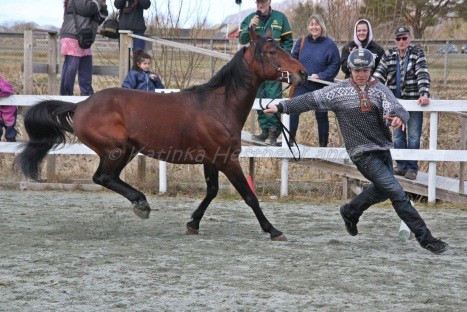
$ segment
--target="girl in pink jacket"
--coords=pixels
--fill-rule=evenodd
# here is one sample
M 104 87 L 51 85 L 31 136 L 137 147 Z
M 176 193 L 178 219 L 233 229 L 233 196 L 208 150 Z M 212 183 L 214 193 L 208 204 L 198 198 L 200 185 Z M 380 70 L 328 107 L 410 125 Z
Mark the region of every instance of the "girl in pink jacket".
M 17 106 L 10 106 L 0 105 L 0 139 L 3 133 L 3 129 L 5 128 L 5 137 L 6 141 L 11 142 L 16 142 L 17 131 L 15 128 L 16 123 L 17 111 Z M 0 97 L 7 97 L 15 93 L 12 85 L 4 78 L 0 75 Z

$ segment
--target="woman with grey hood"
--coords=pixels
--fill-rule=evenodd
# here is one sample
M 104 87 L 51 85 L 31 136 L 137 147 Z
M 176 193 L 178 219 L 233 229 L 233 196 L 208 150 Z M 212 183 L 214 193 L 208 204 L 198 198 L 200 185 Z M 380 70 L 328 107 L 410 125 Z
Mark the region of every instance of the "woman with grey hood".
M 351 52 L 355 49 L 360 48 L 364 48 L 368 50 L 374 54 L 375 58 L 375 65 L 371 73 L 377 68 L 381 58 L 385 51 L 382 47 L 373 40 L 373 33 L 371 25 L 369 21 L 365 19 L 361 19 L 356 22 L 354 29 L 354 36 L 353 40 L 344 45 L 342 49 L 341 56 L 341 69 L 344 73 L 346 79 L 350 77 L 350 70 L 347 64 L 347 60 Z

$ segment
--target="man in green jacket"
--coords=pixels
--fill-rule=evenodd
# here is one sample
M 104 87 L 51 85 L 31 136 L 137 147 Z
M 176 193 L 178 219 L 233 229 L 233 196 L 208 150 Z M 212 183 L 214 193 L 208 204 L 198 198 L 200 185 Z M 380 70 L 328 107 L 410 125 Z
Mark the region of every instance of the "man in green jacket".
M 249 28 L 253 27 L 256 32 L 260 35 L 266 35 L 268 31 L 272 31 L 272 38 L 277 41 L 284 50 L 290 53 L 293 46 L 293 40 L 291 28 L 287 18 L 283 13 L 272 9 L 270 5 L 272 0 L 256 0 L 257 11 L 247 16 L 242 22 L 239 37 L 240 44 L 246 44 L 250 42 Z M 269 144 L 276 145 L 277 139 L 281 132 L 280 124 L 274 115 L 265 114 L 261 111 L 258 111 L 258 121 L 262 131 L 260 135 L 255 135 L 253 139 L 264 141 Z M 278 81 L 266 81 L 260 87 L 256 97 L 271 98 L 282 98 L 282 83 Z M 262 14 L 256 14 L 260 12 Z

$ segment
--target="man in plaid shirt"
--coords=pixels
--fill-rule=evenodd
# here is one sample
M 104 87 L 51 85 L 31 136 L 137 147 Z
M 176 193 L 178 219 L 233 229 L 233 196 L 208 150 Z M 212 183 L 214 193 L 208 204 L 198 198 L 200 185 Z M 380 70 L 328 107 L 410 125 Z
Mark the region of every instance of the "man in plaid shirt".
M 418 46 L 414 46 L 411 42 L 410 30 L 406 27 L 398 27 L 395 32 L 395 41 L 396 47 L 390 49 L 386 51 L 373 75 L 389 88 L 398 99 L 418 100 L 419 105 L 425 106 L 429 104 L 430 75 L 428 71 L 426 58 L 422 49 Z M 419 149 L 422 130 L 423 118 L 423 112 L 418 111 L 414 112 L 409 112 L 410 116 L 406 130 L 398 129 L 394 129 L 394 148 L 403 149 Z M 415 180 L 419 169 L 417 161 L 397 160 L 397 165 L 394 169 L 395 175 L 401 175 L 410 180 Z

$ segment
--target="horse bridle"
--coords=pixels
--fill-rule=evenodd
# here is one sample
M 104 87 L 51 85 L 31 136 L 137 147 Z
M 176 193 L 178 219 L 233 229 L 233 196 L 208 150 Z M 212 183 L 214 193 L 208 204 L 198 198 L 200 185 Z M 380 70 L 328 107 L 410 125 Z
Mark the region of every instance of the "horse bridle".
M 289 131 L 282 122 L 280 117 L 275 113 L 273 114 L 277 119 L 281 127 L 281 131 L 284 135 L 285 140 L 292 155 L 294 160 L 297 161 L 301 160 L 300 150 L 296 141 L 294 137 L 291 137 Z M 276 99 L 281 94 L 286 90 L 291 87 L 291 78 L 290 80 L 291 75 L 289 71 L 282 71 L 280 67 L 271 61 L 261 52 L 260 56 L 265 60 L 279 72 L 281 73 L 281 79 L 284 78 L 287 80 L 287 86 L 276 95 L 272 98 L 268 104 L 266 104 L 266 109 L 270 103 Z M 296 157 L 292 150 L 292 147 L 287 136 L 291 139 L 292 143 L 297 147 L 299 153 L 298 158 Z M 262 104 L 262 94 L 259 100 L 259 105 L 264 112 L 264 108 Z M 286 136 L 286 131 L 288 135 Z
M 281 67 L 275 64 L 271 61 L 261 52 L 260 56 L 265 60 L 274 68 L 279 72 L 281 73 L 281 75 L 280 80 L 285 79 L 287 80 L 287 84 L 289 84 L 289 86 L 285 89 L 283 91 L 290 87 L 291 81 L 291 75 L 289 71 L 285 71 L 281 70 Z
M 280 124 L 282 129 L 281 129 L 284 136 L 289 149 L 290 150 L 295 161 L 299 161 L 301 159 L 300 150 L 296 141 L 295 138 L 290 137 L 290 132 L 283 124 L 280 117 L 274 112 L 274 115 L 278 120 Z M 289 71 L 285 71 L 281 70 L 281 67 L 275 64 L 270 60 L 261 52 L 260 56 L 281 74 L 280 79 L 286 79 L 288 86 L 284 88 L 281 92 L 274 96 L 268 104 L 266 104 L 266 109 L 270 103 L 276 99 L 281 94 L 286 90 L 291 87 L 291 75 Z M 285 135 L 286 131 L 291 139 L 293 144 L 297 147 L 299 153 L 298 158 L 294 156 L 296 155 L 292 151 L 291 145 L 290 145 L 289 141 Z M 259 97 L 259 105 L 264 112 L 264 108 L 262 104 L 262 100 L 263 96 Z M 267 40 L 272 40 L 271 38 Z

